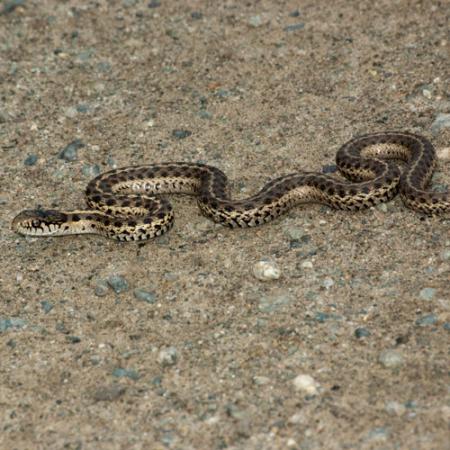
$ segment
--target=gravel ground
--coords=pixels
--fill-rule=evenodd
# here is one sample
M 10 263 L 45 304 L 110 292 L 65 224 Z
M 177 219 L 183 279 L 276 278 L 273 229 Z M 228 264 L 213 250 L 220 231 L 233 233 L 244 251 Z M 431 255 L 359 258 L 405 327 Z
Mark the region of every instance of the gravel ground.
M 435 143 L 441 162 L 432 184 L 445 191 L 450 174 L 449 5 L 447 1 L 315 1 L 97 0 L 7 0 L 0 3 L 0 81 L 1 207 L 0 274 L 0 449 L 449 449 L 450 219 L 424 218 L 404 208 L 399 199 L 359 213 L 338 212 L 317 204 L 296 209 L 277 221 L 253 230 L 228 230 L 201 217 L 193 200 L 174 197 L 177 221 L 171 233 L 144 244 L 119 243 L 96 236 L 30 239 L 11 233 L 10 221 L 19 210 L 38 206 L 71 208 L 83 205 L 83 191 L 90 178 L 111 167 L 169 160 L 201 161 L 218 166 L 231 178 L 236 197 L 247 196 L 272 177 L 300 169 L 334 171 L 334 154 L 341 144 L 356 134 L 387 129 L 408 130 L 426 135 Z

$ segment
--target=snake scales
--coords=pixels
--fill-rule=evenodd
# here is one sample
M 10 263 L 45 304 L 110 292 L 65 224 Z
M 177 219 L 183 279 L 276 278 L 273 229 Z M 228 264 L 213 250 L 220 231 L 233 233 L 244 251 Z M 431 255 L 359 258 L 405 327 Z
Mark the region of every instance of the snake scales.
M 171 204 L 159 194 L 185 194 L 197 196 L 198 205 L 203 214 L 215 221 L 231 227 L 252 227 L 269 221 L 279 216 L 294 205 L 311 202 L 322 203 L 338 209 L 355 210 L 369 207 L 392 198 L 399 193 L 408 208 L 430 215 L 450 213 L 450 193 L 426 191 L 436 163 L 435 151 L 431 143 L 424 137 L 406 132 L 379 132 L 365 135 L 352 139 L 339 149 L 336 156 L 336 163 L 341 173 L 351 181 L 340 180 L 329 175 L 312 172 L 299 172 L 277 178 L 269 182 L 255 195 L 241 200 L 232 200 L 229 195 L 228 182 L 225 174 L 217 168 L 199 163 L 173 162 L 115 169 L 100 175 L 89 183 L 86 190 L 88 210 L 64 211 L 40 209 L 23 211 L 15 217 L 12 223 L 12 230 L 24 235 L 47 236 L 88 233 L 101 235 L 120 240 L 145 240 L 162 234 L 172 227 L 174 217 Z M 400 160 L 406 163 L 403 170 L 389 160 Z

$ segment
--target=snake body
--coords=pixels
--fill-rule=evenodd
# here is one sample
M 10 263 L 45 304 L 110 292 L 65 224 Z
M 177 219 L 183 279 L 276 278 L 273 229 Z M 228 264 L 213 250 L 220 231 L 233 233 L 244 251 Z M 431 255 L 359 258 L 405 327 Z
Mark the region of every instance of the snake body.
M 23 235 L 48 236 L 89 233 L 102 235 L 119 240 L 145 240 L 162 234 L 172 228 L 174 216 L 171 204 L 160 194 L 186 194 L 196 196 L 201 212 L 216 222 L 233 227 L 249 227 L 256 226 L 276 218 L 295 205 L 310 202 L 322 203 L 338 209 L 355 210 L 369 207 L 392 198 L 399 193 L 407 207 L 428 215 L 446 214 L 450 212 L 450 194 L 426 190 L 436 164 L 435 149 L 425 137 L 407 132 L 382 132 L 364 135 L 350 140 L 339 149 L 336 156 L 336 163 L 341 173 L 351 181 L 340 180 L 327 174 L 312 172 L 299 172 L 273 179 L 254 195 L 242 200 L 231 200 L 226 175 L 216 167 L 198 163 L 174 162 L 119 168 L 101 174 L 89 183 L 86 190 L 88 209 L 83 210 L 65 211 L 40 209 L 23 211 L 15 217 L 12 223 L 13 230 Z M 390 160 L 400 160 L 407 164 L 402 170 Z

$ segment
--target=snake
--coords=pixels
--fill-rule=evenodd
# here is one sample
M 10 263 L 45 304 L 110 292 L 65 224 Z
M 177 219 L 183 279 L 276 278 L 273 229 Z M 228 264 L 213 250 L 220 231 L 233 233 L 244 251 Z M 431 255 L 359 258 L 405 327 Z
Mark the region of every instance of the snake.
M 268 182 L 255 194 L 244 199 L 232 199 L 230 195 L 230 185 L 225 174 L 219 169 L 213 166 L 195 162 L 170 162 L 117 168 L 101 174 L 88 183 L 86 190 L 87 209 L 65 211 L 39 208 L 20 212 L 12 221 L 12 229 L 19 234 L 35 236 L 55 236 L 79 234 L 98 234 L 121 241 L 141 241 L 159 236 L 171 229 L 174 222 L 174 210 L 164 194 L 185 194 L 196 197 L 200 211 L 215 222 L 232 227 L 253 227 L 273 220 L 294 206 L 305 203 L 321 203 L 337 209 L 353 211 L 371 207 L 379 203 L 388 201 L 398 194 L 408 208 L 426 215 L 447 215 L 450 211 L 450 193 L 426 190 L 437 162 L 434 147 L 426 137 L 408 132 L 385 131 L 355 137 L 340 147 L 336 155 L 336 166 L 346 179 L 340 179 L 329 173 L 300 171 L 275 178 Z M 400 169 L 399 161 L 404 163 Z

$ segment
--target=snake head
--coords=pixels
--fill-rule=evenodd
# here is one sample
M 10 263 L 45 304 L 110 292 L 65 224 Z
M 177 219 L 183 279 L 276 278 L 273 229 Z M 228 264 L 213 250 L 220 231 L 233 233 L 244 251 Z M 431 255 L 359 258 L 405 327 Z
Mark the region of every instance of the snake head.
M 67 221 L 67 214 L 56 210 L 34 209 L 36 210 L 25 210 L 21 212 L 13 219 L 11 227 L 13 231 L 25 235 L 52 235 L 59 234 L 62 224 Z

